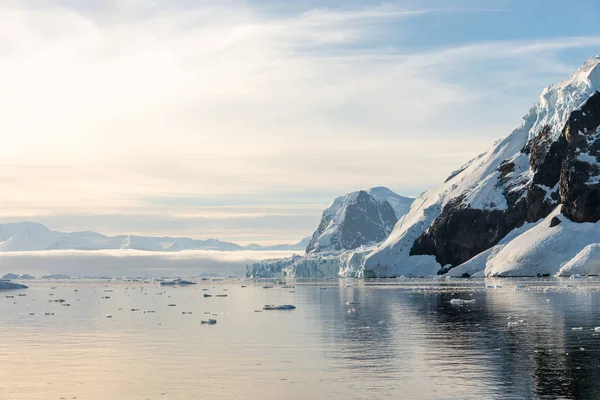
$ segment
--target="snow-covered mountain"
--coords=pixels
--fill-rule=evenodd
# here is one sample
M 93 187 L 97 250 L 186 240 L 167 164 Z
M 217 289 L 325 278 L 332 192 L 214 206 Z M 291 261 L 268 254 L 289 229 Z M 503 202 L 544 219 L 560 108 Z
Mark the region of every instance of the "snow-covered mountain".
M 265 270 L 290 276 L 317 276 L 332 275 L 366 277 L 425 276 L 446 273 L 453 275 L 518 276 L 534 276 L 538 274 L 600 274 L 600 145 L 600 55 L 588 60 L 566 80 L 544 89 L 539 99 L 524 118 L 523 124 L 504 139 L 454 172 L 441 186 L 425 193 L 413 202 L 409 212 L 398 221 L 390 235 L 380 244 L 353 251 L 331 251 L 322 254 L 265 262 L 249 272 Z
M 355 191 L 339 197 L 323 212 L 321 221 L 306 248 L 306 254 L 279 259 L 264 260 L 247 267 L 247 277 L 270 277 L 277 276 L 300 277 L 315 277 L 336 276 L 343 270 L 342 275 L 355 275 L 363 260 L 364 255 L 368 253 L 374 244 L 385 239 L 398 221 L 402 219 L 409 210 L 414 199 L 401 196 L 384 187 L 376 187 L 371 189 Z
M 424 275 L 448 270 L 465 262 L 496 245 L 513 230 L 547 217 L 562 203 L 559 218 L 576 223 L 590 222 L 595 223 L 600 219 L 600 133 L 600 55 L 588 60 L 568 79 L 545 89 L 538 101 L 524 118 L 524 123 L 506 138 L 459 170 L 440 187 L 427 192 L 416 201 L 407 216 L 398 224 L 385 242 L 366 257 L 362 270 L 363 276 L 384 276 L 401 275 L 411 270 Z M 594 241 L 600 241 L 594 229 L 590 228 L 589 233 Z M 522 264 L 503 265 L 503 273 Z M 496 274 L 497 270 L 486 270 L 487 275 Z M 527 229 L 511 241 L 527 233 Z M 526 275 L 526 271 L 522 269 L 520 273 Z
M 372 245 L 385 239 L 392 230 L 398 219 L 407 213 L 414 199 L 400 196 L 389 189 L 384 187 L 377 187 L 367 190 L 359 190 L 336 198 L 330 206 L 324 211 L 319 225 L 306 249 L 306 253 L 318 253 L 326 251 L 355 249 L 361 246 Z
M 269 246 L 260 246 L 255 244 L 243 246 L 230 242 L 219 241 L 215 239 L 199 240 L 187 238 L 157 237 L 129 235 L 107 236 L 94 232 L 76 232 L 66 233 L 51 230 L 42 224 L 31 222 L 0 224 L 0 252 L 17 251 L 60 250 L 87 250 L 128 249 L 154 251 L 208 250 L 229 251 L 252 250 L 280 250 L 303 251 L 308 243 L 309 238 L 305 238 L 298 243 Z

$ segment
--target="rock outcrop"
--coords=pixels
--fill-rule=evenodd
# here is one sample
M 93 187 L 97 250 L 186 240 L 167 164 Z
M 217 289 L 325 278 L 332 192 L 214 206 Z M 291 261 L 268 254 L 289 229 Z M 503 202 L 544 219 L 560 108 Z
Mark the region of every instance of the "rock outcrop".
M 350 250 L 380 242 L 388 236 L 399 219 L 407 212 L 414 199 L 402 197 L 386 188 L 380 187 L 367 190 L 361 190 L 344 195 L 335 199 L 331 206 L 324 211 L 319 225 L 306 249 L 306 253 L 318 253 L 326 251 L 333 251 Z
M 364 267 L 366 275 L 385 276 L 396 275 L 419 257 L 430 256 L 439 266 L 439 273 L 444 273 L 452 268 L 469 260 L 500 242 L 507 234 L 526 223 L 532 223 L 546 217 L 561 203 L 564 216 L 573 222 L 597 222 L 600 218 L 600 63 L 599 55 L 587 61 L 567 80 L 544 90 L 540 99 L 524 119 L 524 124 L 486 153 L 451 175 L 441 188 L 430 191 L 414 202 L 421 206 L 413 208 L 381 247 L 368 256 Z

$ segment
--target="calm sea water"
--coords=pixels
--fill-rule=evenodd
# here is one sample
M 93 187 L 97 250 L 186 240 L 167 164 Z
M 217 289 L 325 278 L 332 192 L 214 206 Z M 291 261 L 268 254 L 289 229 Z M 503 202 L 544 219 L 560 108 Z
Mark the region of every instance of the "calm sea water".
M 592 329 L 600 324 L 600 280 L 542 280 L 525 281 L 512 280 L 402 281 L 365 282 L 361 281 L 297 282 L 294 288 L 261 288 L 266 283 L 230 282 L 202 282 L 192 287 L 168 288 L 157 284 L 88 282 L 32 283 L 29 290 L 0 292 L 0 399 L 355 399 L 420 398 L 430 399 L 509 398 L 597 398 L 600 394 L 600 334 Z M 295 304 L 297 310 L 254 312 L 266 304 Z M 476 301 L 459 306 L 449 303 L 452 297 Z M 199 321 L 210 317 L 218 320 L 217 325 L 202 325 Z M 204 293 L 229 295 L 225 297 L 203 298 Z M 51 302 L 63 298 L 66 303 Z

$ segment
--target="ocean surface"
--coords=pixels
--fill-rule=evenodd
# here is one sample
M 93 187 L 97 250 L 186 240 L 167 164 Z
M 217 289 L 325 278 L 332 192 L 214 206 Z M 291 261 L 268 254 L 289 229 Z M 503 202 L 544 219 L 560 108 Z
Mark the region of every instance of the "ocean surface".
M 417 398 L 421 399 L 594 398 L 600 397 L 600 333 L 593 329 L 600 325 L 600 279 L 550 279 L 452 280 L 447 281 L 403 280 L 367 281 L 356 280 L 288 282 L 294 288 L 262 288 L 267 282 L 231 281 L 201 281 L 189 287 L 161 287 L 158 283 L 98 281 L 31 282 L 28 290 L 0 291 L 0 399 L 382 399 Z M 264 304 L 293 304 L 298 308 L 290 311 L 261 311 Z M 200 324 L 209 317 L 218 320 L 215 325 Z M 206 294 L 224 294 L 228 297 L 202 297 Z

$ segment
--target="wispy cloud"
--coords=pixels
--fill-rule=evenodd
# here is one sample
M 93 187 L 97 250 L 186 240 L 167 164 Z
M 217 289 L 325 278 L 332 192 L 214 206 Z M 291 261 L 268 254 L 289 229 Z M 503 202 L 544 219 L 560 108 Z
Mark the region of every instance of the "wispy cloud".
M 284 205 L 294 193 L 307 191 L 323 193 L 307 203 L 316 209 L 327 204 L 326 196 L 382 184 L 412 196 L 444 179 L 448 173 L 515 127 L 541 88 L 566 74 L 578 61 L 566 62 L 558 56 L 564 50 L 595 48 L 600 44 L 600 37 L 591 36 L 445 44 L 421 49 L 403 46 L 409 20 L 469 11 L 469 7 L 408 9 L 393 5 L 370 5 L 359 8 L 318 8 L 277 14 L 247 3 L 139 1 L 86 3 L 68 0 L 50 2 L 0 2 L 0 84 L 2 88 L 0 130 L 6 138 L 0 147 L 0 190 L 3 196 L 0 218 L 55 218 L 56 230 L 73 226 L 73 216 L 111 215 L 136 222 L 139 215 L 160 214 L 162 218 L 187 221 L 180 234 L 200 237 L 218 232 L 223 239 L 239 239 L 240 229 L 225 222 L 233 212 L 185 205 L 152 204 L 151 198 L 197 198 L 220 202 L 235 196 Z M 309 233 L 295 219 L 299 213 L 289 202 L 286 209 L 272 209 L 259 213 L 240 208 L 239 219 L 262 219 L 254 233 L 298 238 Z M 268 228 L 266 223 L 284 215 L 291 225 Z M 208 229 L 206 220 L 221 221 L 223 229 Z
M 112 277 L 135 276 L 148 276 L 152 277 L 173 276 L 217 275 L 226 277 L 230 275 L 245 276 L 245 266 L 262 259 L 291 256 L 292 252 L 276 251 L 263 252 L 255 251 L 228 252 L 208 251 L 185 251 L 174 253 L 149 252 L 130 250 L 110 250 L 88 251 L 57 250 L 53 251 L 19 252 L 0 253 L 0 276 L 9 273 L 23 274 L 28 273 L 38 277 L 51 274 L 65 274 L 73 276 L 108 276 Z

